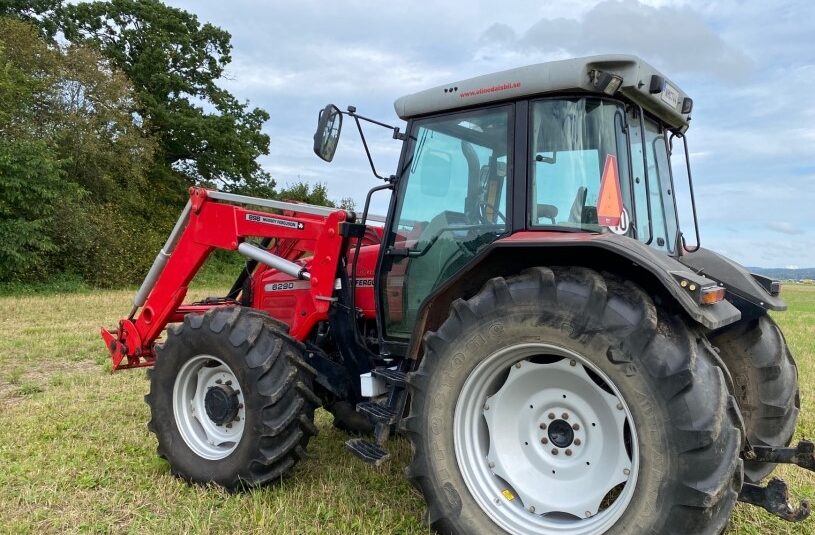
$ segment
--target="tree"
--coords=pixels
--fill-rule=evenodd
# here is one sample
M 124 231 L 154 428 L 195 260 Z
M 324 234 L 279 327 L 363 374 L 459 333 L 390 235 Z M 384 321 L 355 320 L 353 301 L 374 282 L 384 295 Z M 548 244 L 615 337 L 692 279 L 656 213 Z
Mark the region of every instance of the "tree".
M 107 285 L 131 282 L 146 271 L 149 258 L 166 232 L 159 224 L 169 217 L 151 205 L 154 190 L 146 181 L 146 169 L 150 166 L 153 143 L 133 117 L 134 91 L 124 76 L 92 49 L 76 45 L 60 46 L 43 40 L 31 24 L 0 17 L 0 236 L 0 280 L 37 278 L 43 274 L 66 271 L 81 275 L 85 280 Z
M 54 242 L 43 232 L 49 227 L 53 204 L 61 193 L 61 177 L 56 156 L 49 144 L 37 138 L 37 124 L 33 120 L 39 111 L 38 98 L 48 92 L 51 80 L 47 70 L 53 59 L 47 47 L 41 43 L 31 27 L 17 22 L 8 24 L 0 22 L 0 35 L 12 38 L 15 45 L 29 46 L 33 53 L 30 72 L 18 65 L 19 54 L 8 46 L 11 41 L 0 41 L 0 237 L 0 280 L 10 280 L 31 272 L 43 264 L 45 255 L 56 248 Z
M 63 193 L 60 171 L 53 153 L 45 142 L 29 138 L 10 139 L 2 135 L 0 142 L 0 229 L 0 280 L 10 280 L 26 278 L 43 271 L 47 254 L 58 249 L 46 231 L 52 223 L 53 205 Z
M 0 0 L 0 17 L 14 17 L 30 23 L 39 29 L 42 35 L 50 39 L 56 34 L 59 26 L 58 20 L 62 5 L 62 0 Z
M 326 184 L 318 182 L 312 185 L 299 179 L 297 182 L 288 186 L 280 191 L 277 196 L 280 200 L 301 202 L 321 206 L 336 207 L 335 203 L 329 199 Z
M 166 5 L 157 0 L 113 0 L 65 5 L 61 18 L 65 37 L 74 43 L 94 43 L 113 64 L 124 72 L 134 86 L 137 96 L 136 112 L 144 119 L 150 134 L 158 138 L 157 159 L 162 167 L 155 178 L 170 180 L 168 169 L 182 177 L 189 183 L 220 185 L 222 189 L 237 191 L 272 191 L 275 183 L 256 161 L 259 156 L 268 153 L 269 139 L 260 129 L 270 116 L 260 108 L 251 109 L 217 84 L 231 60 L 231 34 L 210 24 L 201 24 L 195 15 Z

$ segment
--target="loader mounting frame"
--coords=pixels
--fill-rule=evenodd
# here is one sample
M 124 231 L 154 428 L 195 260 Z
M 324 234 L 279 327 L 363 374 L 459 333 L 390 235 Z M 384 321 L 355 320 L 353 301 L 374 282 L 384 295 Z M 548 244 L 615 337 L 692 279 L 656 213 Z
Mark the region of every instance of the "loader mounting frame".
M 225 193 L 198 188 L 190 188 L 190 200 L 134 299 L 132 312 L 113 330 L 102 328 L 101 334 L 111 355 L 114 370 L 150 366 L 155 362 L 153 345 L 169 323 L 182 321 L 187 314 L 201 314 L 214 307 L 225 305 L 224 301 L 183 305 L 190 283 L 209 255 L 216 249 L 235 250 L 253 260 L 270 266 L 297 279 L 310 281 L 311 303 L 297 314 L 289 332 L 292 337 L 303 340 L 317 322 L 327 319 L 341 258 L 346 246 L 341 224 L 355 222 L 355 213 L 344 210 L 270 200 Z M 274 240 L 278 250 L 287 251 L 284 257 L 245 241 L 251 237 Z M 274 209 L 270 212 L 248 209 L 247 205 Z M 309 253 L 308 260 L 299 260 L 305 251 Z

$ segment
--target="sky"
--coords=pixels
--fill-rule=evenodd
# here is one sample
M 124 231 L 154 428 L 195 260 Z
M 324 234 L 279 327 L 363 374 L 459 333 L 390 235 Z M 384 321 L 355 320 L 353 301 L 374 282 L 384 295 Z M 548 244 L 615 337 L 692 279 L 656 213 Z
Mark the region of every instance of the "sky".
M 228 31 L 233 35 L 233 60 L 221 84 L 239 98 L 268 111 L 272 117 L 263 129 L 271 136 L 270 154 L 260 160 L 281 186 L 301 180 L 326 183 L 331 198 L 353 197 L 361 208 L 367 190 L 381 182 L 373 177 L 352 122 L 346 124 L 334 162 L 324 163 L 311 152 L 318 111 L 328 103 L 357 106 L 357 113 L 403 127 L 393 109 L 393 101 L 400 96 L 445 83 L 515 67 L 557 59 L 604 53 L 635 53 L 662 71 L 695 100 L 688 136 L 702 244 L 750 267 L 812 267 L 815 261 L 815 113 L 815 3 L 810 0 L 785 1 L 709 0 L 547 0 L 374 2 L 370 1 L 262 0 L 164 0 Z M 385 129 L 365 128 L 379 174 L 388 175 L 396 171 L 400 145 Z M 692 243 L 692 221 L 683 189 L 678 185 L 683 229 Z M 387 197 L 384 192 L 375 198 L 374 211 L 385 213 Z M 681 161 L 674 163 L 678 183 L 687 178 L 676 167 Z

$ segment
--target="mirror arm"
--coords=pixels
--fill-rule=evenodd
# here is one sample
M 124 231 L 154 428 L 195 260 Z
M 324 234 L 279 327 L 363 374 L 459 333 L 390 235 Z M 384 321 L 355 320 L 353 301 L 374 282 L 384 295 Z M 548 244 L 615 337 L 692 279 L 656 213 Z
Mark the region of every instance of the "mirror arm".
M 361 120 L 386 128 L 393 131 L 393 139 L 402 140 L 406 140 L 406 135 L 400 132 L 400 128 L 357 114 L 355 106 L 348 106 L 346 114 L 355 118 Z
M 363 131 L 358 116 L 350 114 L 354 119 L 359 132 L 360 137 L 362 141 L 370 167 L 374 176 L 382 180 L 390 181 L 392 180 L 388 177 L 381 176 L 376 169 Z

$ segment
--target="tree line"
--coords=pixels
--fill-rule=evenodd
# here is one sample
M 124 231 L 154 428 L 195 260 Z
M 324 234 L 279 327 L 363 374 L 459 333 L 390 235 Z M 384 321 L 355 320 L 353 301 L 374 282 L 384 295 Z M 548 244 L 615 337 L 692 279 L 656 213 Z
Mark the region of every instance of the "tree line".
M 269 113 L 240 100 L 218 85 L 231 59 L 231 34 L 188 13 L 155 0 L 112 0 L 69 4 L 60 0 L 0 0 L 0 282 L 42 281 L 57 276 L 76 277 L 89 284 L 104 287 L 140 282 L 176 219 L 192 184 L 233 192 L 331 205 L 324 184 L 310 185 L 300 182 L 278 191 L 275 180 L 258 164 L 258 157 L 268 153 L 270 138 L 261 131 Z

